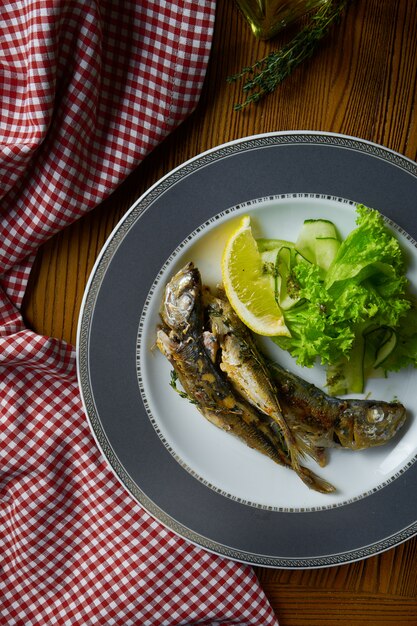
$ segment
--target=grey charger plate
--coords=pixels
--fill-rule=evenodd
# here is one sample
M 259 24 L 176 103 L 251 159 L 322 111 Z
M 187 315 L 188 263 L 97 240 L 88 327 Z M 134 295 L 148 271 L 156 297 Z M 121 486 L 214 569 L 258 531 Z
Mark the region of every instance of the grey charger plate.
M 411 411 L 405 447 L 400 436 L 388 450 L 332 459 L 336 479 L 343 476 L 340 469 L 346 461 L 345 475 L 351 471 L 353 486 L 346 484 L 340 496 L 328 501 L 292 486 L 293 472 L 269 465 L 253 457 L 254 476 L 261 479 L 250 486 L 252 451 L 204 421 L 198 412 L 189 419 L 194 410 L 170 388 L 168 370 L 151 348 L 162 288 L 174 270 L 195 253 L 203 258 L 217 232 L 245 212 L 269 223 L 273 215 L 290 231 L 296 215 L 321 203 L 336 222 L 340 212 L 343 230 L 354 218 L 354 202 L 377 208 L 395 227 L 413 255 L 417 233 L 416 205 L 417 191 L 417 164 L 379 145 L 348 136 L 301 131 L 266 134 L 245 138 L 218 147 L 195 157 L 169 173 L 137 200 L 109 237 L 95 265 L 84 295 L 77 337 L 79 383 L 86 413 L 95 439 L 116 476 L 139 503 L 165 526 L 193 543 L 215 553 L 247 563 L 279 568 L 311 568 L 341 564 L 368 557 L 401 543 L 417 533 L 417 477 L 415 423 L 414 373 L 402 374 L 385 392 L 391 394 L 401 387 Z M 381 475 L 380 468 L 406 448 L 387 474 Z M 212 258 L 205 269 L 212 272 Z M 278 488 L 283 497 L 273 495 Z M 359 477 L 365 474 L 363 486 Z

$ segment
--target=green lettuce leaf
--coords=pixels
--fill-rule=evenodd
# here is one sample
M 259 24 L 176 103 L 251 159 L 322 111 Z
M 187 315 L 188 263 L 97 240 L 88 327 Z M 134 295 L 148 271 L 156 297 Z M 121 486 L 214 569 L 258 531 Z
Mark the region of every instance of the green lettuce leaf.
M 375 337 L 395 334 L 395 341 L 390 341 L 391 351 L 380 366 L 386 372 L 400 369 L 409 365 L 417 366 L 417 308 L 410 295 L 404 256 L 398 241 L 387 225 L 380 213 L 363 205 L 357 205 L 356 227 L 341 244 L 336 256 L 325 275 L 314 263 L 300 263 L 292 268 L 294 282 L 299 292 L 299 303 L 285 312 L 285 319 L 292 337 L 273 338 L 278 345 L 292 354 L 299 365 L 310 367 L 318 362 L 328 367 L 328 385 L 330 393 L 362 392 L 367 368 L 371 370 L 375 352 Z M 375 333 L 379 328 L 382 333 Z

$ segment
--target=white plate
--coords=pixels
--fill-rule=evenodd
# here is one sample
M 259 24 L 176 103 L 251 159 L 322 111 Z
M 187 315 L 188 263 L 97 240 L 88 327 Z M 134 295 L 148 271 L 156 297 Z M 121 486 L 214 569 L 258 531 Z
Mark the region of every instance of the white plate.
M 417 533 L 416 371 L 406 371 L 372 383 L 369 390 L 373 397 L 389 400 L 396 396 L 409 408 L 409 423 L 387 447 L 359 452 L 332 450 L 327 468 L 315 470 L 337 486 L 337 494 L 324 496 L 308 490 L 292 471 L 283 469 L 212 426 L 169 386 L 170 366 L 153 346 L 162 291 L 171 274 L 190 258 L 198 265 L 207 284 L 219 279 L 219 255 L 228 230 L 240 215 L 250 213 L 259 235 L 293 239 L 305 217 L 324 217 L 333 220 L 343 236 L 354 227 L 354 202 L 376 208 L 397 226 L 400 239 L 410 256 L 410 279 L 417 285 L 415 240 L 417 236 L 416 202 L 417 192 L 417 169 L 415 163 L 388 149 L 359 139 L 340 135 L 299 131 L 262 135 L 238 140 L 203 153 L 167 174 L 137 201 L 111 234 L 92 272 L 84 298 L 78 332 L 78 375 L 85 408 L 94 436 L 116 476 L 140 504 L 167 527 L 192 542 L 218 554 L 249 563 L 282 568 L 318 567 L 355 561 L 394 546 Z M 301 370 L 304 377 L 320 386 L 325 381 L 322 370 Z M 290 358 L 280 351 L 279 361 L 301 374 Z M 278 350 L 268 343 L 267 350 Z
M 228 237 L 243 215 L 250 215 L 254 235 L 294 241 L 304 220 L 321 218 L 333 220 L 341 236 L 345 237 L 355 226 L 355 204 L 342 199 L 332 199 L 316 194 L 289 195 L 273 198 L 259 198 L 219 215 L 196 231 L 173 252 L 151 290 L 138 339 L 138 366 L 142 383 L 141 389 L 149 416 L 162 441 L 181 464 L 197 478 L 224 495 L 248 504 L 269 509 L 290 510 L 329 508 L 363 497 L 390 481 L 406 468 L 417 452 L 417 420 L 413 420 L 392 442 L 385 446 L 358 452 L 336 449 L 329 451 L 329 464 L 322 470 L 313 462 L 306 465 L 337 487 L 332 495 L 315 492 L 302 483 L 296 474 L 283 467 L 278 467 L 268 459 L 235 438 L 215 427 L 202 417 L 191 403 L 184 399 L 168 384 L 172 367 L 159 352 L 154 350 L 156 328 L 160 322 L 159 311 L 164 295 L 164 289 L 171 276 L 190 260 L 200 269 L 204 284 L 214 287 L 221 281 L 221 254 Z M 410 368 L 400 373 L 391 373 L 388 378 L 369 381 L 366 390 L 366 397 L 389 401 L 399 397 L 412 415 L 417 415 L 417 400 L 414 391 L 417 385 L 417 370 Z M 264 339 L 263 349 L 270 357 L 300 376 L 322 388 L 326 384 L 324 367 L 299 368 L 293 359 L 270 340 Z M 409 259 L 409 277 L 416 275 L 417 253 L 415 242 L 408 239 L 396 228 L 396 234 Z

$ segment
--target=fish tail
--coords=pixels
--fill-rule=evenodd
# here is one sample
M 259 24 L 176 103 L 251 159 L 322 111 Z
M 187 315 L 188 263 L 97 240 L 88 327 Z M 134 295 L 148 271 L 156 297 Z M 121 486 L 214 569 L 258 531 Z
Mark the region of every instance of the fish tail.
M 300 459 L 304 457 L 308 449 L 309 456 L 312 456 L 311 449 L 304 443 L 300 437 L 296 437 L 292 431 L 289 431 L 286 438 L 288 454 L 290 459 L 291 467 L 308 487 L 322 493 L 331 493 L 335 491 L 335 487 L 331 484 L 300 464 Z M 317 449 L 316 456 L 320 459 L 319 464 L 325 463 L 324 453 L 320 458 L 319 453 L 319 449 Z
M 298 467 L 293 465 L 293 468 L 304 483 L 310 488 L 321 493 L 332 493 L 336 491 L 335 487 L 332 484 L 318 476 L 313 472 L 307 468 L 302 466 L 298 465 Z

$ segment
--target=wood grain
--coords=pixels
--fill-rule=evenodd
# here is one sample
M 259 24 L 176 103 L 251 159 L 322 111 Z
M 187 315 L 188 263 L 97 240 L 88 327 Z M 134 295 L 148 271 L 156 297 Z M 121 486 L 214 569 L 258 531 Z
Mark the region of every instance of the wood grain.
M 277 90 L 258 105 L 239 113 L 233 112 L 233 104 L 241 101 L 241 84 L 227 84 L 226 78 L 288 40 L 294 29 L 289 30 L 273 41 L 261 42 L 254 38 L 232 0 L 218 0 L 216 23 L 212 53 L 201 101 L 196 111 L 149 156 L 114 194 L 99 207 L 44 245 L 38 254 L 24 303 L 23 312 L 29 326 L 38 332 L 75 342 L 78 316 L 84 289 L 95 259 L 112 229 L 134 200 L 154 182 L 171 169 L 202 151 L 227 141 L 253 134 L 281 130 L 306 129 L 344 133 L 382 144 L 414 160 L 417 156 L 417 3 L 412 0 L 353 0 L 344 18 L 322 43 L 316 54 L 297 69 Z M 417 625 L 417 539 L 413 539 L 380 555 L 348 565 L 314 570 L 287 570 L 256 568 L 257 574 L 282 626 L 335 626 L 343 623 L 352 626 L 404 626 Z

